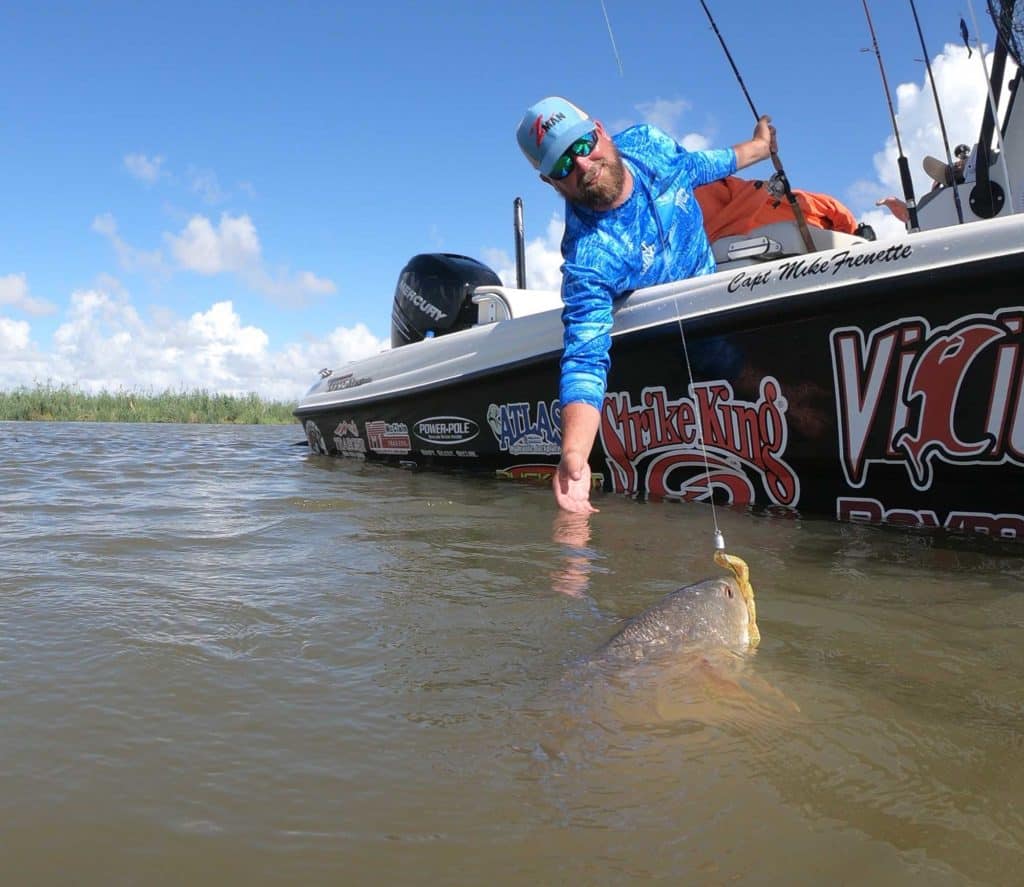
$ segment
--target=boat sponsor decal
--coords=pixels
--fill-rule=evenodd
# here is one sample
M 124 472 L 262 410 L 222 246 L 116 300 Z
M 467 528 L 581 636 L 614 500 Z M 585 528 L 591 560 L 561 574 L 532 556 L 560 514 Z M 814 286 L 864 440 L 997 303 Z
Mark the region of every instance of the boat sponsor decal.
M 328 450 L 322 434 L 315 421 L 311 420 L 307 420 L 304 424 L 304 428 L 310 450 L 313 454 L 322 455 L 328 455 Z
M 372 380 L 368 377 L 356 377 L 352 372 L 348 374 L 330 379 L 327 385 L 327 391 L 332 392 L 346 389 L 362 385 Z
M 389 423 L 381 420 L 365 422 L 364 426 L 369 449 L 378 454 L 389 454 L 404 455 L 409 453 L 412 447 L 407 424 L 400 422 Z
M 886 248 L 867 252 L 853 251 L 845 249 L 812 258 L 805 256 L 793 258 L 766 269 L 755 271 L 748 270 L 740 272 L 731 279 L 727 287 L 729 293 L 750 292 L 775 281 L 794 281 L 810 278 L 815 280 L 835 277 L 845 271 L 854 271 L 865 267 L 900 262 L 909 258 L 913 253 L 913 246 L 898 242 Z
M 525 463 L 517 465 L 510 466 L 496 470 L 496 476 L 503 479 L 527 481 L 549 480 L 557 469 L 556 465 L 544 463 Z
M 420 448 L 418 451 L 421 455 L 448 458 L 479 458 L 478 452 L 473 450 L 427 449 L 429 448 Z
M 479 433 L 479 427 L 476 422 L 465 418 L 450 416 L 438 416 L 418 420 L 413 427 L 413 432 L 416 437 L 429 444 L 438 445 L 457 445 L 466 443 L 477 437 Z
M 944 520 L 940 520 L 936 512 L 930 509 L 888 508 L 875 498 L 839 497 L 836 504 L 836 516 L 838 520 L 845 521 L 880 523 L 917 528 L 942 529 L 959 532 L 978 533 L 998 539 L 1024 539 L 1024 516 L 1017 514 L 996 514 L 980 512 L 950 511 Z
M 904 318 L 869 331 L 856 327 L 836 328 L 830 335 L 838 424 L 840 460 L 847 484 L 855 489 L 865 486 L 872 463 L 902 464 L 915 490 L 931 489 L 937 462 L 951 465 L 1024 464 L 1024 307 L 1013 307 L 990 314 L 968 314 L 935 329 L 922 317 Z
M 366 445 L 359 433 L 357 423 L 352 420 L 342 420 L 335 428 L 333 434 L 334 443 L 337 450 L 341 455 L 357 458 L 365 458 Z
M 523 463 L 498 469 L 494 472 L 498 478 L 518 481 L 538 481 L 549 482 L 557 470 L 557 465 L 546 463 Z M 591 488 L 595 490 L 601 489 L 603 485 L 603 475 L 592 471 L 591 478 Z
M 497 404 L 491 403 L 487 410 L 487 422 L 499 444 L 500 449 L 513 455 L 560 455 L 561 449 L 560 411 L 559 402 L 556 398 L 549 403 L 544 401 Z
M 410 285 L 403 280 L 399 282 L 398 288 L 401 299 L 407 302 L 435 321 L 439 321 L 449 316 L 438 307 L 432 304 L 413 289 Z
M 601 412 L 600 435 L 615 492 L 630 493 L 645 489 L 653 496 L 694 500 L 708 499 L 715 488 L 722 491 L 730 504 L 751 504 L 759 499 L 761 490 L 772 505 L 796 506 L 800 495 L 800 480 L 783 458 L 788 443 L 787 403 L 778 381 L 770 375 L 761 379 L 758 401 L 748 402 L 737 399 L 730 384 L 723 379 L 691 385 L 691 396 L 672 399 L 663 385 L 643 389 L 636 405 L 628 392 L 606 393 Z

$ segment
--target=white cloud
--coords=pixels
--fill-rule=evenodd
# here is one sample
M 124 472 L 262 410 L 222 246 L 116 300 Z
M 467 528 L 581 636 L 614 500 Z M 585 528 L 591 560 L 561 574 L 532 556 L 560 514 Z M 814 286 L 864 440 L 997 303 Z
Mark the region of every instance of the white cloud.
M 31 338 L 31 328 L 28 322 L 15 320 L 0 315 L 0 389 L 8 390 L 24 385 L 30 385 L 47 380 L 47 372 L 54 362 L 41 352 Z
M 261 245 L 254 226 L 248 215 L 234 217 L 224 212 L 216 228 L 206 216 L 193 216 L 179 236 L 165 234 L 164 238 L 181 267 L 205 275 L 211 275 L 231 271 L 239 272 L 258 267 L 261 261 Z
M 17 321 L 0 316 L 0 351 L 6 354 L 24 352 L 30 347 L 30 325 L 24 321 Z
M 30 295 L 27 280 L 25 274 L 12 274 L 5 276 L 0 276 L 0 306 L 6 305 L 32 315 L 44 315 L 54 313 L 57 309 L 55 305 L 44 300 L 35 298 Z
M 528 289 L 538 289 L 559 290 L 561 286 L 561 271 L 562 259 L 560 247 L 565 221 L 556 213 L 551 219 L 543 236 L 527 242 L 525 247 L 526 283 Z M 516 286 L 515 260 L 504 250 L 496 248 L 482 250 L 482 261 L 495 270 L 505 286 Z
M 703 151 L 711 148 L 711 142 L 709 137 L 699 133 L 688 133 L 679 140 L 683 147 L 690 151 Z
M 682 132 L 682 116 L 693 107 L 684 99 L 657 99 L 637 104 L 636 108 L 640 112 L 643 122 L 655 126 L 670 135 L 688 150 L 692 151 L 707 150 L 711 145 L 710 135 L 696 132 Z
M 99 286 L 74 292 L 46 356 L 32 341 L 29 323 L 0 317 L 0 386 L 8 388 L 45 382 L 71 385 L 85 391 L 128 389 L 150 391 L 202 389 L 233 394 L 257 393 L 262 397 L 286 401 L 297 400 L 310 385 L 320 367 L 339 367 L 349 361 L 372 355 L 388 347 L 388 341 L 377 339 L 362 323 L 352 328 L 338 327 L 321 338 L 301 343 L 289 343 L 272 352 L 266 331 L 244 322 L 231 301 L 221 301 L 185 319 L 164 308 L 143 319 L 120 287 Z
M 159 180 L 164 173 L 162 167 L 164 160 L 163 156 L 148 157 L 143 154 L 134 153 L 124 156 L 124 166 L 132 176 L 148 184 L 152 184 Z
M 957 44 L 947 44 L 931 63 L 951 151 L 959 144 L 973 145 L 978 137 L 987 99 L 987 87 L 980 55 L 976 50 L 969 56 L 967 48 Z M 945 161 L 946 153 L 930 81 L 923 71 L 921 82 L 899 84 L 894 95 L 897 121 L 904 155 L 908 158 L 916 197 L 919 201 L 931 188 L 932 182 L 922 168 L 923 157 L 930 155 Z M 891 133 L 886 139 L 884 147 L 873 156 L 877 182 L 856 182 L 848 188 L 847 197 L 858 209 L 872 205 L 876 199 L 889 195 L 902 196 L 898 167 L 899 152 L 895 135 Z M 987 54 L 986 59 L 990 71 L 993 55 Z M 1012 75 L 1013 65 L 1010 61 L 1007 79 Z
M 310 271 L 291 272 L 286 268 L 268 269 L 263 259 L 261 242 L 254 223 L 247 214 L 235 216 L 223 212 L 217 225 L 204 215 L 193 215 L 179 234 L 164 233 L 163 238 L 175 268 L 208 276 L 231 273 L 238 276 L 251 288 L 283 303 L 301 303 L 309 297 L 335 293 L 337 288 L 333 282 Z M 129 272 L 144 271 L 168 276 L 173 270 L 160 249 L 148 251 L 133 247 L 120 236 L 117 223 L 112 214 L 106 212 L 93 219 L 92 230 L 107 238 L 117 254 L 120 267 Z
M 132 247 L 120 237 L 116 220 L 112 214 L 104 213 L 94 218 L 91 228 L 95 232 L 107 238 L 117 254 L 120 267 L 125 271 L 134 272 L 141 271 L 163 275 L 169 273 L 161 250 L 147 251 Z
M 213 171 L 190 166 L 187 172 L 190 189 L 199 195 L 205 203 L 214 205 L 222 203 L 227 199 L 227 195 L 220 185 L 217 176 Z
M 254 289 L 280 301 L 299 301 L 310 295 L 322 295 L 336 292 L 335 283 L 308 271 L 302 271 L 294 274 L 283 268 L 271 272 L 266 268 L 262 255 L 261 243 L 254 224 L 248 215 L 233 216 L 224 212 L 216 226 L 207 217 L 200 215 L 193 216 L 179 235 L 165 234 L 164 239 L 180 268 L 205 275 L 236 273 Z
M 335 292 L 336 287 L 332 281 L 319 277 L 311 272 L 305 271 L 299 273 L 296 278 L 301 289 L 307 292 L 318 294 L 329 294 Z
M 906 234 L 906 225 L 890 213 L 888 209 L 882 209 L 874 209 L 862 212 L 858 216 L 858 221 L 868 225 L 875 231 L 877 239 L 882 240 L 894 239 Z
M 209 348 L 219 353 L 229 353 L 253 356 L 264 352 L 269 342 L 268 336 L 261 330 L 253 326 L 242 327 L 240 318 L 235 312 L 231 301 L 216 302 L 206 313 L 200 312 L 194 313 L 188 321 L 187 328 L 189 338 L 205 344 Z
M 660 98 L 640 103 L 635 106 L 645 122 L 655 126 L 671 134 L 675 131 L 682 115 L 692 107 L 691 103 L 680 98 L 670 100 Z

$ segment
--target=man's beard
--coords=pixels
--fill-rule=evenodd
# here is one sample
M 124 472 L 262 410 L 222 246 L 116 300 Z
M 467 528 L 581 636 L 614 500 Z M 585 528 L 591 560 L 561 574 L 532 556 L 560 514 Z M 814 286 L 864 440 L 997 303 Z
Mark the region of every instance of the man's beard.
M 604 172 L 596 181 L 589 185 L 585 184 L 580 176 L 577 185 L 577 191 L 576 202 L 594 210 L 600 211 L 609 209 L 621 195 L 625 180 L 625 168 L 621 157 L 616 150 L 612 158 L 600 161 Z

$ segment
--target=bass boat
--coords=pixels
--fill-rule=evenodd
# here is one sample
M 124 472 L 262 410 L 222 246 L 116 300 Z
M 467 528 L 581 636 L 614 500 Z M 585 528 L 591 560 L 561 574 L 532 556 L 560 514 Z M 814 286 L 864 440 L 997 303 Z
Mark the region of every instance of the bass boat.
M 809 225 L 814 251 L 793 223 L 779 222 L 713 241 L 718 273 L 632 292 L 615 302 L 610 373 L 590 465 L 596 485 L 611 493 L 715 502 L 788 514 L 979 533 L 1002 539 L 1024 539 L 1024 127 L 1024 110 L 1015 105 L 1021 81 L 1014 3 L 1004 0 L 995 17 L 1000 32 L 990 77 L 997 105 L 989 104 L 979 137 L 957 170 L 928 158 L 937 186 L 917 202 L 917 229 L 888 242 Z M 422 254 L 411 259 L 398 278 L 392 313 L 392 348 L 367 359 L 324 371 L 294 409 L 313 453 L 383 461 L 407 467 L 479 470 L 514 479 L 549 479 L 560 456 L 559 367 L 562 345 L 559 292 L 524 289 L 522 203 L 516 200 L 517 287 L 505 286 L 493 271 L 474 259 L 450 254 Z M 1008 57 L 1019 64 L 1006 89 L 1003 85 Z

